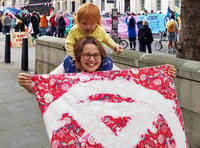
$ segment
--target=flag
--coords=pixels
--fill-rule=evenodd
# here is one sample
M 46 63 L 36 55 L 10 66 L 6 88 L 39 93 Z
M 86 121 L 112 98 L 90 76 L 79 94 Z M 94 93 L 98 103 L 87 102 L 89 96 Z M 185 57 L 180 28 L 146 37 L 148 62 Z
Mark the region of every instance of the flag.
M 188 148 L 188 146 L 184 130 L 184 125 L 181 111 L 172 77 L 168 73 L 169 65 L 162 65 L 160 66 L 122 70 L 88 73 L 54 74 L 33 75 L 34 88 L 34 92 L 38 102 L 45 124 L 52 148 L 60 148 L 58 147 L 70 148 L 79 147 L 84 148 L 88 147 L 105 148 L 113 147 L 114 148 L 120 148 L 124 147 L 128 148 L 139 147 L 137 148 L 152 147 L 175 147 Z
M 169 6 L 168 7 L 166 16 L 170 18 L 171 10 Z
M 52 8 L 50 8 L 50 15 L 51 17 L 54 13 Z

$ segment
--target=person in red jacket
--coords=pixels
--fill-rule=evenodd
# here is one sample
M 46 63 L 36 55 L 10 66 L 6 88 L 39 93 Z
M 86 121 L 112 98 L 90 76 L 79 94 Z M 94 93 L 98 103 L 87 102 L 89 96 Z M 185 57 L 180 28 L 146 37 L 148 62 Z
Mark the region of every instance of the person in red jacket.
M 50 21 L 51 27 L 50 26 L 51 33 L 54 34 L 52 35 L 56 37 L 57 35 L 57 29 L 56 28 L 57 24 L 55 14 L 54 14 L 50 17 Z

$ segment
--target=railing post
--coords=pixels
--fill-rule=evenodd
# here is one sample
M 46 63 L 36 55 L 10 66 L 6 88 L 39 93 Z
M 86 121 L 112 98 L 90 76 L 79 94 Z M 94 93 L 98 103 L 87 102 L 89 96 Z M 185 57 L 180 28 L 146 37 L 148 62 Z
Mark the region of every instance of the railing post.
M 10 51 L 10 33 L 6 33 L 5 44 L 5 63 L 10 63 L 10 56 L 11 58 Z
M 27 37 L 23 37 L 22 47 L 22 51 L 21 66 L 21 70 L 26 71 L 28 71 L 28 38 Z

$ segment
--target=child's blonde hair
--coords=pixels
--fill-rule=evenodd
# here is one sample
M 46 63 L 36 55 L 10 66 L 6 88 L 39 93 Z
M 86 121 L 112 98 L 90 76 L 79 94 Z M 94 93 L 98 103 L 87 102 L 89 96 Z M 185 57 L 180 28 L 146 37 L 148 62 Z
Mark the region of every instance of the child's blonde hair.
M 89 3 L 82 4 L 77 11 L 76 16 L 75 14 L 75 18 L 74 18 L 76 23 L 79 24 L 81 20 L 85 20 L 90 24 L 98 23 L 96 24 L 101 25 L 101 17 L 100 12 L 98 7 L 92 3 L 89 2 Z

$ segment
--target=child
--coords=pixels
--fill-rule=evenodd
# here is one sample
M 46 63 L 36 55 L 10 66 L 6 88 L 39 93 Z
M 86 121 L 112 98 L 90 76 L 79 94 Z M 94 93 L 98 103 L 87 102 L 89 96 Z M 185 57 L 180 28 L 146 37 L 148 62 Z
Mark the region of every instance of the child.
M 76 14 L 75 19 L 76 24 L 72 27 L 67 37 L 65 46 L 68 55 L 65 57 L 63 65 L 66 73 L 72 73 L 76 71 L 76 69 L 80 69 L 77 63 L 73 52 L 75 43 L 77 42 L 79 38 L 86 36 L 92 36 L 99 40 L 101 43 L 105 43 L 107 45 L 111 48 L 118 54 L 123 52 L 123 47 L 114 42 L 111 37 L 107 34 L 105 30 L 101 25 L 101 17 L 100 12 L 97 6 L 91 3 L 85 3 L 80 6 Z M 112 63 L 111 59 L 107 56 L 102 62 L 100 69 L 102 71 L 111 70 L 112 68 Z

